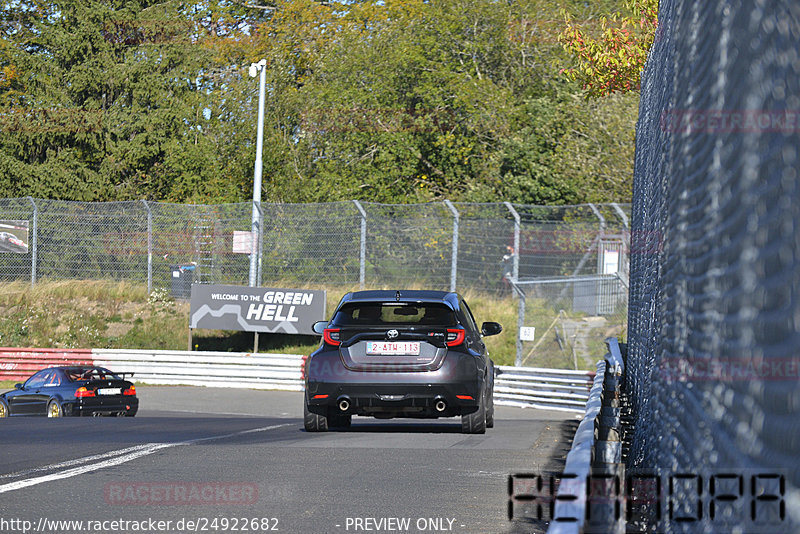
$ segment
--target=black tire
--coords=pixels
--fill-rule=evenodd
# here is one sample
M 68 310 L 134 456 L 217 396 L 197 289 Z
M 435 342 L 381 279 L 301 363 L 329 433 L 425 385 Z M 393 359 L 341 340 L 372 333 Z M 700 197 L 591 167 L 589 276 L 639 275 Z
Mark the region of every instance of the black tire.
M 51 400 L 47 407 L 47 417 L 63 417 L 63 411 L 61 405 L 55 400 Z
M 470 414 L 462 415 L 462 433 L 469 434 L 482 434 L 486 433 L 487 421 L 485 393 L 480 396 L 478 410 Z
M 328 417 L 319 415 L 313 413 L 308 410 L 308 406 L 304 401 L 304 427 L 307 432 L 323 432 L 328 431 Z
M 487 395 L 487 400 L 486 405 L 487 403 L 486 418 L 486 428 L 494 428 L 494 412 L 493 391 L 489 391 Z
M 2 399 L 0 399 L 0 418 L 8 417 L 10 415 L 7 403 Z
M 350 415 L 330 415 L 328 418 L 328 424 L 329 428 L 351 428 L 352 416 Z

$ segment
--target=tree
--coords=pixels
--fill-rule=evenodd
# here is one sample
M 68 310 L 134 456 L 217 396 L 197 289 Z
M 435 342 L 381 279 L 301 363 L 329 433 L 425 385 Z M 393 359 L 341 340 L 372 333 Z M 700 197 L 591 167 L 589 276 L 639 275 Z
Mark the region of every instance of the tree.
M 431 2 L 424 0 L 284 0 L 179 2 L 175 0 L 19 0 L 0 16 L 13 23 L 0 29 L 0 106 L 0 186 L 8 195 L 87 200 L 147 199 L 178 202 L 239 202 L 251 199 L 258 81 L 246 76 L 249 62 L 267 59 L 263 200 L 277 203 L 359 199 L 384 202 L 419 202 L 445 199 L 482 202 L 504 200 L 535 204 L 571 203 L 605 199 L 629 189 L 635 103 L 632 98 L 616 99 L 600 107 L 585 100 L 579 84 L 559 75 L 557 68 L 569 59 L 558 38 L 563 25 L 552 0 L 454 0 Z M 613 11 L 616 0 L 560 0 L 561 5 L 577 20 L 597 20 Z
M 197 28 L 185 16 L 179 3 L 130 0 L 93 2 L 77 0 L 61 0 L 47 6 L 47 11 L 31 26 L 24 40 L 15 40 L 21 69 L 28 73 L 25 99 L 4 114 L 12 127 L 0 132 L 0 166 L 5 172 L 6 190 L 11 194 L 79 200 L 120 200 L 141 198 L 182 201 L 204 197 L 203 188 L 215 168 L 213 147 L 203 134 L 207 96 L 206 50 L 197 46 Z
M 627 16 L 617 13 L 609 19 L 601 18 L 600 36 L 592 36 L 580 25 L 574 23 L 572 18 L 568 13 L 564 14 L 566 25 L 561 36 L 561 40 L 566 51 L 572 55 L 577 65 L 563 71 L 571 80 L 578 81 L 591 96 L 603 96 L 616 92 L 638 91 L 640 87 L 640 76 L 656 33 L 658 22 L 658 0 L 627 0 L 625 5 L 630 12 Z
M 266 57 L 270 66 L 267 110 L 273 127 L 289 134 L 284 153 L 290 166 L 271 173 L 265 192 L 279 193 L 271 199 L 332 200 L 347 198 L 392 202 L 443 199 L 488 201 L 500 198 L 533 203 L 575 202 L 580 187 L 567 184 L 552 173 L 553 155 L 566 128 L 537 115 L 557 116 L 546 110 L 557 106 L 553 96 L 564 89 L 552 72 L 551 61 L 563 53 L 553 34 L 555 17 L 547 35 L 520 34 L 521 21 L 540 18 L 548 3 L 532 0 L 511 5 L 477 0 L 429 3 L 404 1 L 364 2 L 334 9 L 305 0 L 280 3 L 274 17 L 258 28 L 254 42 L 259 52 L 252 58 Z

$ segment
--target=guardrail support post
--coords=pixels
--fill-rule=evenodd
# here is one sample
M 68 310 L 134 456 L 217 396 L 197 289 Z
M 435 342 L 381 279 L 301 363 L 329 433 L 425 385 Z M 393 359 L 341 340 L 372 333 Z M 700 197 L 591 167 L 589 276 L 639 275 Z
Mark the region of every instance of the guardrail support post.
M 31 287 L 35 286 L 37 279 L 38 246 L 38 208 L 33 198 L 29 196 L 28 199 L 33 207 L 32 234 L 31 239 Z
M 365 277 L 366 255 L 366 219 L 367 215 L 361 204 L 358 200 L 353 200 L 361 216 L 360 252 L 359 275 L 359 284 L 362 291 L 365 287 Z
M 457 269 L 458 242 L 459 236 L 459 214 L 455 207 L 449 200 L 445 200 L 444 202 L 453 215 L 453 235 L 452 252 L 450 286 L 450 291 L 456 291 Z
M 147 245 L 148 249 L 147 270 L 147 278 L 148 296 L 152 291 L 153 280 L 152 275 L 152 212 L 148 202 L 144 198 L 141 202 L 143 203 L 147 211 Z M 191 333 L 190 335 L 190 344 L 191 342 Z

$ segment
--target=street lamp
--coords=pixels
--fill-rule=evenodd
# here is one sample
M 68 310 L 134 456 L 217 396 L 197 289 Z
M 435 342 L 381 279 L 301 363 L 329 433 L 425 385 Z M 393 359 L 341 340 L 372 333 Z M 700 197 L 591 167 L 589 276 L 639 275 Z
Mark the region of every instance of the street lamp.
M 248 71 L 250 77 L 255 77 L 260 74 L 256 155 L 254 167 L 254 177 L 252 222 L 251 226 L 252 236 L 252 245 L 250 259 L 249 286 L 254 288 L 257 284 L 257 273 L 258 269 L 260 242 L 259 236 L 262 225 L 261 200 L 262 177 L 263 132 L 265 97 L 266 73 L 266 59 L 251 64 Z

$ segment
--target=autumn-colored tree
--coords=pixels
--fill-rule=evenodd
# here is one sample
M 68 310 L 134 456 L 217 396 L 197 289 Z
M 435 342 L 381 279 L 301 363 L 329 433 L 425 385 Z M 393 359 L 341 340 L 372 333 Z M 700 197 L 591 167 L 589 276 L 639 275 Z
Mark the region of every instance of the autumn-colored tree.
M 566 24 L 560 39 L 565 50 L 575 58 L 577 65 L 563 70 L 567 77 L 582 84 L 590 96 L 603 96 L 618 92 L 637 91 L 640 87 L 640 77 L 650 49 L 655 37 L 658 23 L 658 0 L 628 0 L 626 4 L 629 14 L 617 13 L 609 19 L 601 18 L 600 35 L 592 35 L 591 31 L 574 22 L 568 13 L 564 13 Z
M 31 0 L 5 3 L 0 11 L 0 106 L 4 107 L 17 104 L 23 99 L 25 91 L 25 83 L 24 68 L 19 64 L 20 56 L 19 50 L 29 45 L 33 33 L 33 27 L 37 20 L 43 17 L 45 9 L 43 0 Z
M 0 90 L 6 90 L 11 87 L 18 81 L 19 75 L 18 67 L 13 63 L 10 57 L 11 54 L 10 47 L 5 41 L 0 40 Z

